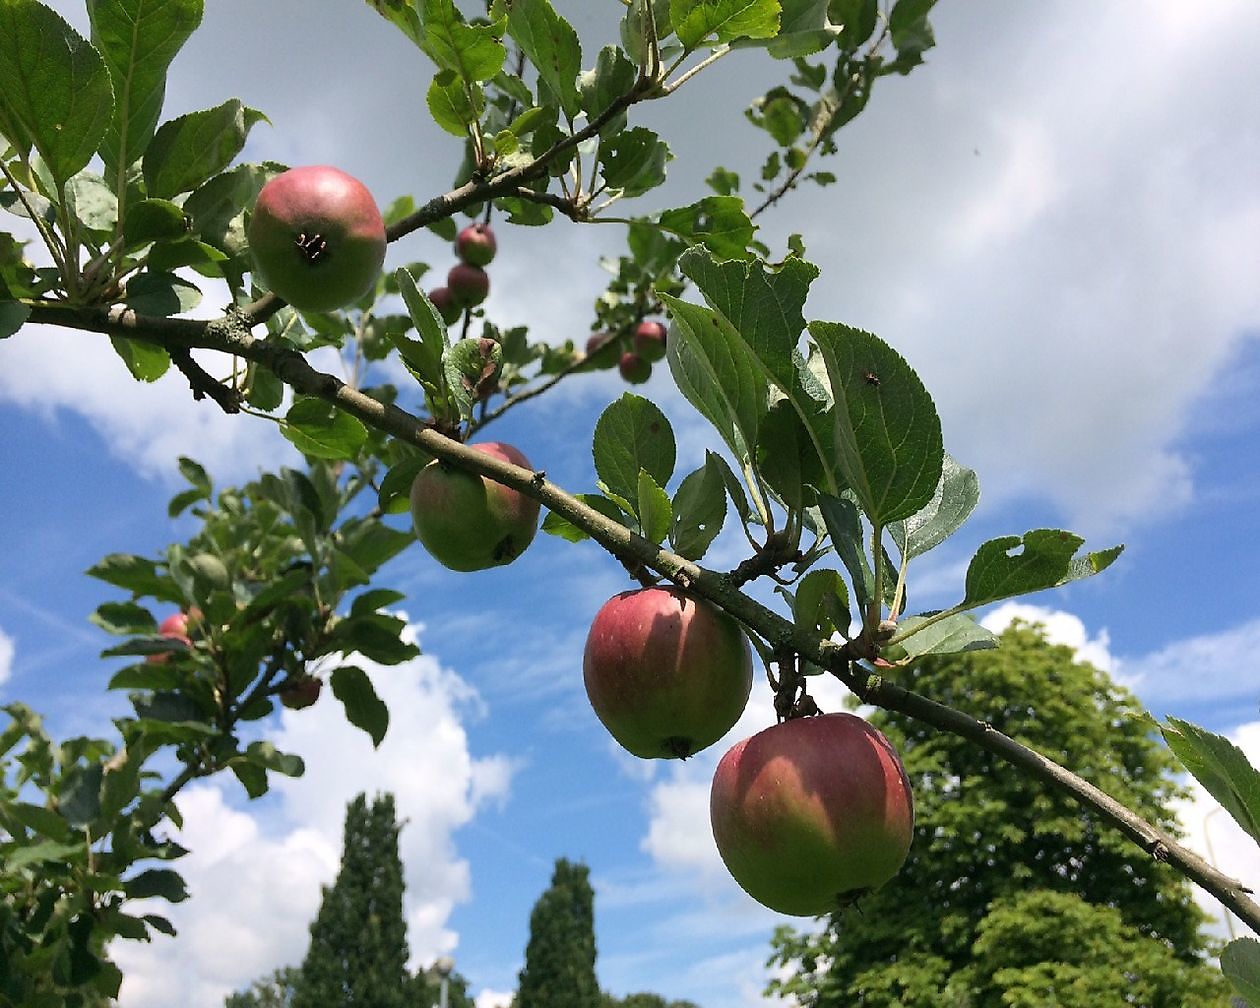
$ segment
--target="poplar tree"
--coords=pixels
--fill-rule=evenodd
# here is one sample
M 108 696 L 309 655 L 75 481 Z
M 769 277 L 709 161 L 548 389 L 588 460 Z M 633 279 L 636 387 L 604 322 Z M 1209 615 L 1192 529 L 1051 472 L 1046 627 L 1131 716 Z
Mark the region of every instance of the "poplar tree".
M 369 807 L 365 794 L 358 795 L 347 809 L 341 867 L 333 886 L 324 888 L 320 911 L 311 926 L 311 940 L 296 985 L 291 1008 L 409 1008 L 406 994 L 412 983 L 405 966 L 408 954 L 402 904 L 404 887 L 402 867 L 398 851 L 398 825 L 393 795 L 378 796 Z
M 587 865 L 557 859 L 550 886 L 537 901 L 531 913 L 529 939 L 515 1003 L 516 1008 L 599 1008 L 601 996 L 595 973 L 596 952 L 593 922 L 593 894 Z

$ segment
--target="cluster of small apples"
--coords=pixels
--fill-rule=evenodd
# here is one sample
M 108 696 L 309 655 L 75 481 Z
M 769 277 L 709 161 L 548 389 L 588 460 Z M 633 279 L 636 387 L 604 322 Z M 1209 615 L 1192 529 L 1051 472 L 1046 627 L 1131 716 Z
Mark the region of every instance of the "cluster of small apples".
M 609 333 L 596 333 L 587 339 L 586 350 L 587 357 L 593 357 L 603 351 L 608 352 L 609 366 L 617 349 L 621 351 L 615 357 L 618 369 L 624 380 L 631 384 L 642 384 L 650 378 L 653 364 L 665 358 L 667 331 L 664 324 L 653 319 L 639 322 L 629 335 L 628 340 Z
M 194 644 L 193 634 L 202 634 L 204 617 L 202 611 L 196 606 L 168 615 L 158 626 L 158 636 L 181 643 L 183 649 L 192 648 Z M 277 694 L 283 705 L 291 709 L 303 709 L 315 703 L 322 689 L 322 679 L 304 673 L 290 677 L 281 684 Z M 165 664 L 173 653 L 168 650 L 148 655 L 146 661 L 153 664 Z
M 899 758 L 888 739 L 862 719 L 849 714 L 830 714 L 786 720 L 736 744 L 720 761 L 713 780 L 710 799 L 711 824 L 717 848 L 732 877 L 754 900 L 782 913 L 805 916 L 827 913 L 886 883 L 905 862 L 914 826 L 911 788 Z M 750 645 L 736 622 L 705 600 L 676 587 L 655 586 L 618 594 L 601 607 L 592 625 L 584 653 L 584 682 L 595 714 L 624 749 L 641 758 L 686 758 L 724 737 L 742 715 L 752 688 Z
M 448 326 L 454 324 L 465 310 L 481 304 L 489 295 L 489 277 L 484 268 L 493 260 L 497 251 L 497 244 L 493 231 L 488 223 L 474 223 L 458 232 L 455 242 L 455 249 L 458 261 L 448 272 L 446 285 L 429 290 L 428 297 Z

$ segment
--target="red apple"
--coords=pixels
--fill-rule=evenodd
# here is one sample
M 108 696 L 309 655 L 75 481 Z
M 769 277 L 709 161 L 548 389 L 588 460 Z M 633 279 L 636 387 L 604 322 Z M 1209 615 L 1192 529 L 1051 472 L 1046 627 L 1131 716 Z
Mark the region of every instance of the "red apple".
M 620 373 L 624 380 L 632 384 L 643 384 L 649 379 L 652 368 L 651 363 L 632 351 L 626 351 L 621 355 L 618 365 Z
M 410 499 L 414 527 L 419 541 L 433 557 L 445 566 L 455 571 L 475 571 L 510 563 L 526 549 L 537 531 L 540 506 L 536 500 L 497 482 L 435 460 L 420 471 L 412 485 Z M 525 456 L 513 446 L 495 442 L 487 442 L 468 446 L 493 457 L 526 468 L 532 468 Z
M 666 353 L 666 338 L 667 330 L 662 323 L 655 321 L 644 321 L 637 326 L 634 333 L 634 350 L 643 359 L 650 362 L 658 361 L 664 358 Z
M 492 261 L 497 251 L 497 243 L 491 227 L 484 223 L 475 223 L 464 228 L 458 233 L 455 243 L 456 254 L 463 262 L 479 267 L 484 267 Z
M 442 286 L 428 292 L 428 299 L 434 305 L 443 321 L 449 326 L 454 324 L 459 319 L 463 312 L 462 306 L 457 303 L 449 288 Z
M 595 713 L 621 746 L 640 758 L 685 758 L 715 743 L 731 729 L 746 707 L 752 683 L 751 651 L 739 624 L 709 603 L 676 587 L 659 586 L 624 592 L 611 598 L 597 613 L 586 642 L 583 665 L 586 690 Z
M 479 267 L 462 262 L 456 264 L 448 273 L 447 286 L 456 303 L 462 307 L 472 307 L 481 303 L 487 298 L 489 291 L 489 275 Z
M 283 705 L 287 708 L 295 710 L 301 710 L 314 704 L 318 699 L 322 686 L 322 681 L 318 678 L 308 675 L 298 677 L 285 684 L 279 691 L 278 695 Z
M 368 189 L 356 179 L 332 166 L 309 166 L 290 169 L 267 182 L 260 192 L 247 229 L 256 274 L 271 290 L 300 311 L 333 311 L 367 294 L 377 279 L 384 259 L 387 241 L 385 227 L 379 210 Z
M 180 641 L 186 646 L 191 646 L 192 642 L 188 632 L 190 613 L 181 611 L 165 617 L 158 627 L 158 633 L 164 637 Z M 170 656 L 170 652 L 162 652 L 148 655 L 145 660 L 149 663 L 158 664 L 165 663 Z M 200 610 L 193 609 L 191 615 L 196 619 L 200 619 Z
M 900 759 L 887 738 L 862 719 L 844 712 L 796 719 L 775 725 L 735 745 L 721 760 L 713 779 L 710 807 L 713 833 L 720 854 L 735 881 L 759 903 L 783 913 L 808 917 L 834 911 L 888 881 L 905 862 L 911 843 L 914 816 L 911 788 Z

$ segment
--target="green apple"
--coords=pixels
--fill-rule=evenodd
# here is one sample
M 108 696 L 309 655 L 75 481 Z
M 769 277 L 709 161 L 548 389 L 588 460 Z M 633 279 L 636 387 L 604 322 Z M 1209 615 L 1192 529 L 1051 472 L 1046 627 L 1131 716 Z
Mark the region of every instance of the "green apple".
M 510 563 L 527 548 L 537 531 L 540 507 L 536 500 L 490 479 L 466 471 L 435 459 L 421 470 L 412 484 L 410 502 L 414 528 L 419 541 L 436 560 L 450 569 L 463 572 L 481 570 Z M 513 446 L 495 442 L 486 442 L 468 446 L 492 457 L 526 468 L 532 468 L 525 456 Z
M 248 235 L 256 276 L 271 290 L 298 310 L 316 312 L 333 311 L 365 295 L 377 280 L 385 255 L 387 240 L 383 220 L 371 193 L 360 181 L 332 166 L 306 166 L 293 168 L 271 179 L 261 189 L 248 225 Z
M 712 783 L 710 806 L 713 833 L 719 853 L 733 878 L 754 899 L 775 911 L 810 917 L 834 911 L 887 882 L 904 863 L 911 845 L 914 817 L 910 784 L 900 760 L 888 739 L 864 720 L 846 712 L 794 719 L 771 727 L 736 744 L 720 761 Z
M 497 251 L 497 243 L 493 231 L 487 223 L 477 223 L 468 226 L 461 230 L 456 237 L 455 246 L 456 253 L 461 261 L 479 267 L 484 267 L 492 261 Z
M 583 665 L 585 688 L 596 715 L 622 747 L 640 758 L 685 758 L 715 743 L 733 727 L 747 704 L 752 682 L 752 665 L 749 644 L 737 623 L 710 603 L 677 587 L 658 586 L 620 593 L 608 601 L 595 616 L 585 647 Z

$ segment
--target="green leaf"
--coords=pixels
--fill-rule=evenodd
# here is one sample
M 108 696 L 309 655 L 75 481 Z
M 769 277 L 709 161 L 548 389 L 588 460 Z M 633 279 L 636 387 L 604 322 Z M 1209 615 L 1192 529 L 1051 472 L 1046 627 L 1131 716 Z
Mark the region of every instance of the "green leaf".
M 0 301 L 0 340 L 13 335 L 25 324 L 31 313 L 31 307 L 17 302 L 6 302 Z
M 386 732 L 389 720 L 388 708 L 378 697 L 367 674 L 356 666 L 343 666 L 333 672 L 330 681 L 334 694 L 344 707 L 348 721 L 368 733 L 372 740 L 374 747 L 378 747 Z
M 923 554 L 938 545 L 955 532 L 971 514 L 980 499 L 978 479 L 974 471 L 962 466 L 947 453 L 943 457 L 941 477 L 931 499 L 923 508 L 902 521 L 891 523 L 889 530 L 903 557 L 908 560 Z
M 599 143 L 598 158 L 604 180 L 610 189 L 617 190 L 628 196 L 639 196 L 662 184 L 666 177 L 666 164 L 672 157 L 668 145 L 652 131 L 643 127 L 635 127 L 618 133 Z
M 35 844 L 20 844 L 2 854 L 7 874 L 12 873 L 28 865 L 49 862 L 60 864 L 74 864 L 86 858 L 86 845 L 81 842 L 64 844 L 51 841 L 45 841 Z M 1 7 L 5 0 L 0 0 Z
M 579 83 L 583 109 L 589 121 L 594 121 L 633 88 L 638 76 L 637 68 L 627 59 L 623 50 L 615 46 L 606 46 L 600 51 L 593 69 L 582 74 Z M 621 119 L 615 116 L 601 131 L 601 135 L 612 130 Z M 512 131 L 520 135 L 514 124 Z
M 127 636 L 156 633 L 158 624 L 149 610 L 133 602 L 109 602 L 101 604 L 89 617 L 89 621 L 111 634 L 118 636 Z
M 423 292 L 419 290 L 412 275 L 405 269 L 400 268 L 394 275 L 420 340 L 415 340 L 391 328 L 386 332 L 405 361 L 423 382 L 435 390 L 443 388 L 442 358 L 448 346 L 448 331 L 438 311 Z
M 889 28 L 893 46 L 897 52 L 897 69 L 904 74 L 922 62 L 922 53 L 934 46 L 935 40 L 928 16 L 936 0 L 896 0 L 889 17 Z
M 179 604 L 182 600 L 169 578 L 159 575 L 154 562 L 140 556 L 117 553 L 109 555 L 86 571 L 87 575 L 131 592 L 136 596 L 151 596 L 160 600 Z
M 797 587 L 793 602 L 793 617 L 796 627 L 828 639 L 838 631 L 847 639 L 851 621 L 849 594 L 845 583 L 837 571 L 826 569 L 815 569 L 806 574 Z
M 660 226 L 693 244 L 703 245 L 719 260 L 748 260 L 752 258 L 748 249 L 753 240 L 755 228 L 745 210 L 742 198 L 735 196 L 708 196 L 691 205 L 662 212 L 659 218 Z
M 790 402 L 783 398 L 771 408 L 764 418 L 759 432 L 755 469 L 788 509 L 798 511 L 805 507 L 806 487 L 817 487 L 825 484 L 826 477 L 821 460 L 807 430 Z
M 415 0 L 367 0 L 368 5 L 397 27 L 414 43 L 423 50 L 424 27 L 419 14 L 415 7 Z
M 722 44 L 743 37 L 766 38 L 776 35 L 780 29 L 780 0 L 671 0 L 670 9 L 674 30 L 687 51 L 692 51 L 708 39 Z
M 304 775 L 305 767 L 303 759 L 297 755 L 280 751 L 271 742 L 256 740 L 247 745 L 245 755 L 248 760 L 268 770 L 296 778 Z
M 828 11 L 830 20 L 841 27 L 840 43 L 842 50 L 853 52 L 869 39 L 876 29 L 879 18 L 879 0 L 829 0 Z
M 407 597 L 404 593 L 389 589 L 372 589 L 357 596 L 352 604 L 350 612 L 351 617 L 370 615 L 386 607 L 402 601 Z
M 103 766 L 99 761 L 86 765 L 75 765 L 66 771 L 58 797 L 58 811 L 73 828 L 82 829 L 92 822 L 100 813 L 100 796 L 103 773 Z
M 0 130 L 21 153 L 34 145 L 47 165 L 57 189 L 88 164 L 110 125 L 115 100 L 109 72 L 98 50 L 71 28 L 58 14 L 35 0 L 0 0 Z
M 646 470 L 639 470 L 637 493 L 635 499 L 637 507 L 636 514 L 639 520 L 641 533 L 644 538 L 655 544 L 662 543 L 670 531 L 673 518 L 670 500 L 665 491 Z
M 914 658 L 929 654 L 948 654 L 995 648 L 998 644 L 995 636 L 982 626 L 969 614 L 959 613 L 938 621 L 920 630 L 915 629 L 926 621 L 926 616 L 912 616 L 904 618 L 898 623 L 897 640 L 905 649 L 909 657 Z
M 701 559 L 724 525 L 727 511 L 726 491 L 721 458 L 707 451 L 705 464 L 683 479 L 673 500 L 673 521 L 670 533 L 670 543 L 675 552 L 687 559 L 695 561 Z
M 578 542 L 590 538 L 587 533 L 556 512 L 548 512 L 542 523 L 542 531 L 557 536 L 570 542 Z M 600 494 L 575 494 L 576 499 L 614 521 L 624 525 L 624 513 L 617 504 Z
M 109 72 L 117 99 L 109 129 L 100 148 L 103 159 L 111 174 L 120 168 L 126 169 L 142 155 L 159 120 L 164 97 L 167 70 L 173 58 L 202 20 L 204 0 L 165 0 L 156 4 L 150 0 L 88 0 L 87 5 L 92 27 L 92 41 L 100 51 Z
M 68 181 L 63 190 L 64 206 L 88 230 L 103 236 L 111 234 L 115 228 L 118 212 L 118 200 L 103 178 L 89 171 L 81 171 Z
M 184 238 L 190 233 L 190 221 L 180 206 L 168 200 L 146 199 L 140 201 L 130 208 L 124 222 L 124 238 L 127 247 L 133 249 L 158 241 L 176 241 Z
M 1253 1006 L 1260 1005 L 1260 942 L 1253 938 L 1243 937 L 1232 941 L 1225 946 L 1220 955 L 1220 964 L 1222 972 L 1236 992 Z
M 819 494 L 819 506 L 834 549 L 849 573 L 854 595 L 860 611 L 865 612 L 873 601 L 874 589 L 874 573 L 866 557 L 865 532 L 857 506 L 849 495 L 838 497 Z
M 783 0 L 783 9 L 779 31 L 774 37 L 765 39 L 741 39 L 735 41 L 734 47 L 756 46 L 765 48 L 772 57 L 778 59 L 794 59 L 821 51 L 831 45 L 840 34 L 839 28 L 829 22 L 828 15 L 828 0 Z
M 567 118 L 572 121 L 581 109 L 581 100 L 577 87 L 577 77 L 581 70 L 582 57 L 579 39 L 571 25 L 554 10 L 549 0 L 514 0 L 508 12 L 508 32 L 514 38 L 538 73 L 540 81 L 555 95 Z
M 1124 547 L 1115 547 L 1073 559 L 1084 540 L 1072 533 L 1060 530 L 1041 529 L 1031 531 L 1022 536 L 1003 536 L 984 543 L 970 562 L 965 580 L 966 590 L 962 607 L 972 608 L 1002 599 L 1058 586 L 1100 572 L 1112 563 Z
M 451 71 L 462 80 L 471 83 L 491 80 L 501 71 L 506 57 L 506 50 L 499 38 L 502 33 L 502 24 L 467 24 L 452 0 L 422 0 L 422 21 L 424 33 L 419 44 L 440 69 Z
M 269 163 L 264 165 L 244 164 L 218 174 L 197 187 L 183 204 L 184 211 L 193 222 L 193 230 L 206 243 L 230 256 L 244 256 L 248 247 L 244 223 L 244 209 L 252 206 L 265 182 L 282 170 L 282 166 Z
M 930 502 L 942 474 L 943 449 L 940 422 L 930 396 L 917 375 L 897 352 L 873 334 L 838 323 L 812 322 L 809 327 L 824 362 L 835 402 L 833 452 L 839 469 L 870 521 L 881 526 L 909 517 Z
M 447 132 L 459 137 L 467 136 L 471 125 L 479 121 L 485 106 L 484 94 L 480 86 L 468 84 L 450 70 L 441 70 L 433 79 L 427 93 L 427 104 L 435 122 Z
M 390 469 L 382 480 L 378 494 L 378 503 L 383 513 L 396 514 L 406 512 L 409 508 L 409 496 L 411 487 L 420 470 L 432 460 L 426 456 L 417 455 L 405 459 Z
M 185 192 L 190 192 L 227 167 L 243 147 L 252 125 L 266 118 L 260 111 L 244 105 L 239 99 L 230 99 L 215 108 L 189 113 L 167 122 L 158 128 L 143 158 L 143 174 L 150 197 L 169 198 Z
M 145 870 L 124 882 L 126 894 L 130 899 L 140 899 L 158 897 L 173 903 L 181 902 L 188 898 L 188 892 L 182 876 L 172 869 L 153 868 Z
M 1250 765 L 1242 751 L 1227 739 L 1186 721 L 1169 716 L 1167 725 L 1161 725 L 1161 731 L 1171 750 L 1195 778 L 1253 839 L 1260 843 L 1260 772 Z
M 202 295 L 199 289 L 189 281 L 170 273 L 144 272 L 133 277 L 128 281 L 124 303 L 138 313 L 163 317 L 168 317 L 190 311 L 200 303 Z
M 11 818 L 35 833 L 53 841 L 65 843 L 71 839 L 71 829 L 66 819 L 56 811 L 45 807 L 21 802 L 5 803 L 2 808 L 3 815 Z
M 462 418 L 471 419 L 474 408 L 484 395 L 493 390 L 499 372 L 502 355 L 502 347 L 495 339 L 470 337 L 458 341 L 444 353 L 442 363 L 445 382 Z
M 384 665 L 395 665 L 418 656 L 420 652 L 417 646 L 401 639 L 400 635 L 405 625 L 401 618 L 381 613 L 349 618 L 336 624 L 327 650 L 358 654 Z
M 314 397 L 300 397 L 290 408 L 281 427 L 282 434 L 306 455 L 318 458 L 339 459 L 354 459 L 367 440 L 367 431 L 362 422 L 321 399 Z
M 640 469 L 646 471 L 659 486 L 665 486 L 672 475 L 676 456 L 675 440 L 671 425 L 659 408 L 645 398 L 626 392 L 604 410 L 596 424 L 592 447 L 595 469 L 600 480 L 616 495 L 629 501 L 637 501 Z

